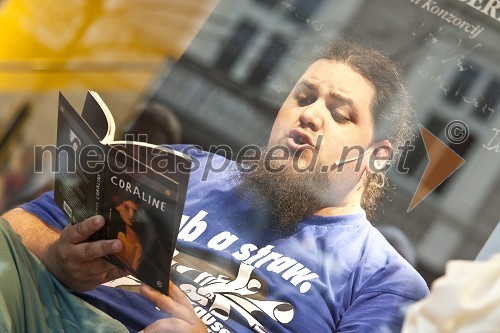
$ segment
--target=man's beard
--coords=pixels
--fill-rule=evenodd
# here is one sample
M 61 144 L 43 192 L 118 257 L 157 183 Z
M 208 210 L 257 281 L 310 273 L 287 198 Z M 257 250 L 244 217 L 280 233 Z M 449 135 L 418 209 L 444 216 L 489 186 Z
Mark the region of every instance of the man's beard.
M 265 157 L 270 149 L 264 148 L 259 160 L 240 164 L 238 192 L 255 208 L 267 209 L 277 217 L 281 231 L 289 232 L 294 231 L 296 226 L 305 218 L 324 208 L 329 206 L 329 185 L 327 172 L 320 172 L 320 165 L 316 165 L 305 171 L 298 163 L 299 156 L 291 156 L 285 161 L 266 161 Z M 286 167 L 280 172 L 270 170 L 277 169 L 282 165 Z M 248 171 L 251 167 L 256 170 Z

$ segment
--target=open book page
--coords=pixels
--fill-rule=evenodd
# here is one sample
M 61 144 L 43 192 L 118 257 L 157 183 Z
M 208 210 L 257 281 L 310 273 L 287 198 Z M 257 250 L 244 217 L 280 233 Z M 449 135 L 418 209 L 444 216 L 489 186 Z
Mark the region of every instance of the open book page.
M 101 141 L 102 144 L 107 144 L 115 139 L 115 122 L 110 110 L 105 103 L 97 93 L 93 91 L 88 91 L 81 116 L 91 128 L 95 134 Z

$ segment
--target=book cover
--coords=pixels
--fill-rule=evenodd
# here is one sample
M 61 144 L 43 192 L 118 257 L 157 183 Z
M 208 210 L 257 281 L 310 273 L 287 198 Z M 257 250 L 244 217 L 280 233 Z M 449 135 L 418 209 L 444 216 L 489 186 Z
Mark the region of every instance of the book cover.
M 142 142 L 122 141 L 114 141 L 114 121 L 111 114 L 97 94 L 89 91 L 81 117 L 61 93 L 59 104 L 56 162 L 57 170 L 55 185 L 55 201 L 64 212 L 71 223 L 78 223 L 93 215 L 103 215 L 106 222 L 104 227 L 91 237 L 91 240 L 106 239 L 120 239 L 124 246 L 123 251 L 115 255 L 107 256 L 107 260 L 160 292 L 168 294 L 171 259 L 174 251 L 186 194 L 191 162 L 189 156 L 164 147 Z

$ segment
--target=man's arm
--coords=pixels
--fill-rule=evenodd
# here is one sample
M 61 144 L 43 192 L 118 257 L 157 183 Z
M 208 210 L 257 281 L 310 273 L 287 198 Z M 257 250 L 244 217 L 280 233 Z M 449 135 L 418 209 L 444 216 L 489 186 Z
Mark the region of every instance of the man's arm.
M 88 238 L 96 231 L 103 227 L 105 221 L 101 216 L 92 217 L 75 225 L 67 225 L 61 232 L 50 227 L 37 217 L 19 207 L 6 213 L 2 216 L 20 237 L 23 243 L 34 255 L 38 257 L 49 270 L 54 275 L 67 287 L 73 290 L 80 291 L 90 290 L 107 281 L 123 276 L 124 273 L 106 261 L 101 257 L 111 254 L 120 252 L 123 246 L 119 240 L 104 240 L 89 242 Z
M 1 216 L 11 225 L 11 226 L 20 237 L 24 245 L 47 266 L 46 259 L 47 261 L 47 256 L 48 248 L 56 242 L 59 237 L 61 231 L 51 228 L 43 222 L 37 217 L 20 208 L 16 208 L 10 211 Z
M 10 224 L 25 244 L 30 245 L 38 255 L 44 258 L 43 263 L 47 262 L 58 271 L 62 268 L 62 275 L 68 274 L 63 267 L 72 265 L 58 265 L 58 248 L 65 243 L 65 238 L 77 240 L 84 237 L 84 241 L 76 245 L 66 242 L 66 250 L 70 253 L 75 249 L 79 249 L 75 253 L 78 258 L 79 250 L 98 251 L 104 249 L 106 242 L 116 243 L 116 241 L 105 241 L 95 242 L 85 242 L 89 234 L 103 226 L 103 218 L 99 216 L 90 218 L 74 226 L 69 224 L 62 232 L 52 229 L 37 217 L 22 209 L 17 208 L 1 216 L 6 220 L 10 220 Z M 180 289 L 170 282 L 170 295 L 166 296 L 144 285 L 141 289 L 141 295 L 156 304 L 158 308 L 170 314 L 169 318 L 159 320 L 145 327 L 143 332 L 164 332 L 179 333 L 183 332 L 198 333 L 206 333 L 207 329 L 200 318 L 196 315 L 190 302 Z M 79 265 L 84 268 L 83 273 L 93 270 L 86 267 L 91 260 L 80 260 Z M 81 289 L 79 284 L 76 288 L 70 285 L 75 281 L 70 280 L 67 284 L 74 289 Z M 33 284 L 37 284 L 38 280 L 32 280 Z M 97 258 L 101 263 L 105 263 L 102 259 Z M 44 308 L 51 305 L 43 304 Z M 121 242 L 117 241 L 121 248 Z M 112 271 L 117 269 L 112 267 Z
M 411 299 L 392 293 L 373 292 L 362 295 L 358 297 L 342 316 L 338 327 L 335 332 L 340 333 L 345 333 L 350 332 L 354 333 L 363 332 L 400 332 L 404 317 L 405 311 L 409 305 L 413 304 L 416 300 Z

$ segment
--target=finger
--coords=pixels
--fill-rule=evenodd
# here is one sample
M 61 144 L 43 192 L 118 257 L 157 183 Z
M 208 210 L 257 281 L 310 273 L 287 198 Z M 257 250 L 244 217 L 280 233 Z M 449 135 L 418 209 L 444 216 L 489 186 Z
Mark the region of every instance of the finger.
M 75 262 L 73 266 L 69 266 L 75 271 L 79 271 L 87 275 L 100 275 L 105 274 L 109 276 L 116 276 L 121 275 L 121 271 L 115 266 L 107 261 L 103 259 L 98 259 L 88 262 Z
M 186 296 L 184 292 L 178 288 L 171 280 L 169 283 L 169 296 L 176 302 L 188 308 L 189 309 L 193 309 L 192 304 Z
M 81 272 L 73 273 L 67 276 L 70 283 L 65 286 L 73 290 L 82 292 L 83 291 L 88 291 L 94 289 L 103 283 L 108 282 L 104 279 L 106 278 L 106 273 L 98 274 L 90 275 L 92 274 L 85 274 Z
M 104 273 L 103 278 L 102 276 L 103 282 L 101 283 L 103 283 L 118 279 L 125 276 L 129 275 L 129 274 L 115 267 L 114 268 Z
M 166 319 L 161 319 L 146 327 L 143 331 L 139 332 L 148 333 L 185 333 L 183 332 L 189 333 L 193 332 L 193 327 L 189 324 L 181 319 L 173 318 Z
M 81 281 L 89 285 L 94 285 L 94 286 L 102 284 L 122 277 L 126 275 L 125 273 L 117 268 L 112 269 L 102 273 L 97 274 L 93 274 L 85 275 L 87 276 L 81 278 Z
M 170 297 L 162 294 L 159 292 L 147 286 L 142 285 L 140 289 L 141 295 L 147 299 L 155 303 L 156 306 L 161 310 L 168 313 L 173 317 L 181 319 L 189 323 L 193 324 L 195 315 L 194 311 L 191 307 L 187 308 L 176 302 Z
M 90 262 L 80 262 L 74 261 L 67 263 L 64 271 L 75 279 L 82 280 L 82 281 L 88 279 L 89 277 L 102 275 L 106 274 L 114 268 L 111 264 L 107 265 L 101 264 L 100 259 Z
M 98 215 L 89 218 L 81 222 L 74 225 L 70 225 L 67 232 L 68 241 L 73 244 L 77 244 L 88 240 L 89 237 L 104 226 L 104 218 Z
M 113 254 L 119 253 L 123 248 L 123 243 L 119 240 L 100 240 L 98 241 L 81 243 L 75 246 L 73 250 L 75 254 L 75 259 L 83 261 L 91 261 L 108 255 Z

